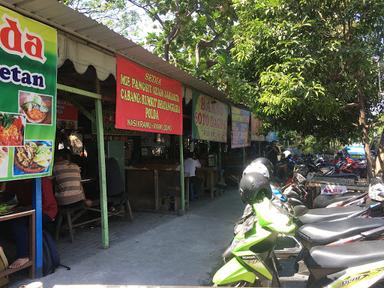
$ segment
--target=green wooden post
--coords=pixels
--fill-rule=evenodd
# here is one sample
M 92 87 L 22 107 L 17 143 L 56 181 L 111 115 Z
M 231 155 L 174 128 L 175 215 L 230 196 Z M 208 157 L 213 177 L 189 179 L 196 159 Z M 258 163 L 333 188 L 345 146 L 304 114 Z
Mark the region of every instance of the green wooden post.
M 103 122 L 102 111 L 100 82 L 96 78 L 96 87 L 97 93 L 92 92 L 69 86 L 58 83 L 57 85 L 57 89 L 63 91 L 79 95 L 90 98 L 95 100 L 96 119 L 93 119 L 92 114 L 88 112 L 85 108 L 80 108 L 81 112 L 89 119 L 92 121 L 96 121 L 97 137 L 98 154 L 99 162 L 99 176 L 100 198 L 101 213 L 102 227 L 102 242 L 103 248 L 109 248 L 109 238 L 108 217 L 107 204 L 106 181 L 105 159 L 104 136 Z
M 179 154 L 180 160 L 179 158 L 180 166 L 180 188 L 181 196 L 180 194 L 181 202 L 181 209 L 179 212 L 180 215 L 183 215 L 185 211 L 185 191 L 184 172 L 184 164 L 183 145 L 183 135 L 180 135 L 179 138 Z
M 105 162 L 104 134 L 103 126 L 102 105 L 101 100 L 95 100 L 96 116 L 97 140 L 98 153 L 99 165 L 99 175 L 100 197 L 101 214 L 102 238 L 102 242 L 103 248 L 109 248 L 109 235 L 107 201 L 106 171 Z

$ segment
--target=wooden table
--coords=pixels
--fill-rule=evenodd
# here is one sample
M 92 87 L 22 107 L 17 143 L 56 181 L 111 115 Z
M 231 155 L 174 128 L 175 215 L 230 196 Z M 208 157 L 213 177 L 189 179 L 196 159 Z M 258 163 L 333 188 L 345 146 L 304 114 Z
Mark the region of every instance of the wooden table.
M 35 274 L 35 218 L 35 210 L 26 210 L 24 211 L 16 212 L 8 215 L 0 216 L 0 222 L 12 220 L 24 217 L 29 217 L 29 240 L 30 252 L 29 261 L 24 265 L 16 269 L 9 269 L 9 268 L 5 270 L 0 272 L 0 278 L 14 273 L 21 270 L 29 268 L 30 273 L 29 273 L 31 278 L 34 278 Z
M 174 199 L 175 203 L 175 212 L 177 212 L 180 207 L 181 202 L 180 201 L 181 188 L 180 181 L 180 171 L 174 168 L 159 167 L 153 166 L 147 167 L 125 167 L 126 173 L 126 179 L 127 192 L 130 198 L 133 208 L 139 211 L 159 211 L 164 210 L 162 203 L 162 199 L 167 197 L 163 195 L 170 195 L 170 198 Z

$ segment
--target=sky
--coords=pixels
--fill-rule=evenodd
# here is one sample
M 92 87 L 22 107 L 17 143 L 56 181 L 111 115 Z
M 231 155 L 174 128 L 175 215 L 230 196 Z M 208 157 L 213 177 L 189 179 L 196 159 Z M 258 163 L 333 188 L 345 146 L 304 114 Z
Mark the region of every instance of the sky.
M 74 1 L 70 7 L 81 12 L 99 22 L 104 24 L 108 26 L 117 33 L 125 35 L 129 39 L 139 44 L 143 44 L 145 42 L 146 36 L 148 33 L 157 31 L 156 26 L 157 23 L 153 22 L 151 18 L 147 16 L 146 12 L 142 9 L 132 4 L 127 6 L 129 10 L 138 13 L 139 19 L 136 24 L 131 26 L 127 28 L 127 31 L 122 31 L 119 28 L 119 22 L 122 18 L 122 12 L 120 15 L 114 10 L 102 14 L 98 13 L 93 14 L 87 13 L 86 14 L 84 10 L 86 6 L 82 6 L 83 1 Z M 151 50 L 151 47 L 144 45 L 145 49 Z
M 132 35 L 132 39 L 130 36 L 130 39 L 137 43 L 144 42 L 145 38 L 148 33 L 156 31 L 155 27 L 156 23 L 154 23 L 150 17 L 148 17 L 144 10 L 133 5 L 132 5 L 131 9 L 137 12 L 140 16 L 140 23 L 138 23 L 138 25 L 137 29 L 138 35 Z

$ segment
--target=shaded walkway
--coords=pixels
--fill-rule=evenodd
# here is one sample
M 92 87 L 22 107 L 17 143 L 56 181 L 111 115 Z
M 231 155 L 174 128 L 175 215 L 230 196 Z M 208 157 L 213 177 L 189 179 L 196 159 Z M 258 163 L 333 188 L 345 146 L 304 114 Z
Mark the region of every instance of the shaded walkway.
M 106 250 L 100 249 L 100 228 L 90 229 L 77 233 L 73 244 L 64 241 L 59 244 L 62 263 L 71 267 L 71 271 L 60 268 L 55 273 L 39 280 L 44 283 L 44 287 L 51 287 L 56 284 L 111 284 L 172 285 L 209 285 L 212 270 L 216 268 L 221 259 L 221 254 L 233 236 L 233 225 L 236 220 L 241 215 L 243 206 L 236 190 L 226 191 L 224 195 L 212 200 L 205 199 L 192 203 L 191 208 L 184 217 L 146 213 L 134 214 L 135 218 L 133 223 L 116 220 L 111 222 L 110 228 L 111 248 Z

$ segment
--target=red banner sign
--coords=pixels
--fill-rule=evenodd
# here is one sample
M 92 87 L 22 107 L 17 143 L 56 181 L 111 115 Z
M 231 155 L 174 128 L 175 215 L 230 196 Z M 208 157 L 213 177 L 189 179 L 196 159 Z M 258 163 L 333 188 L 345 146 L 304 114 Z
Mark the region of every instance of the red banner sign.
M 117 56 L 117 81 L 116 104 L 116 128 L 157 133 L 182 135 L 182 86 L 180 82 L 171 79 L 165 76 L 145 68 L 120 56 Z

